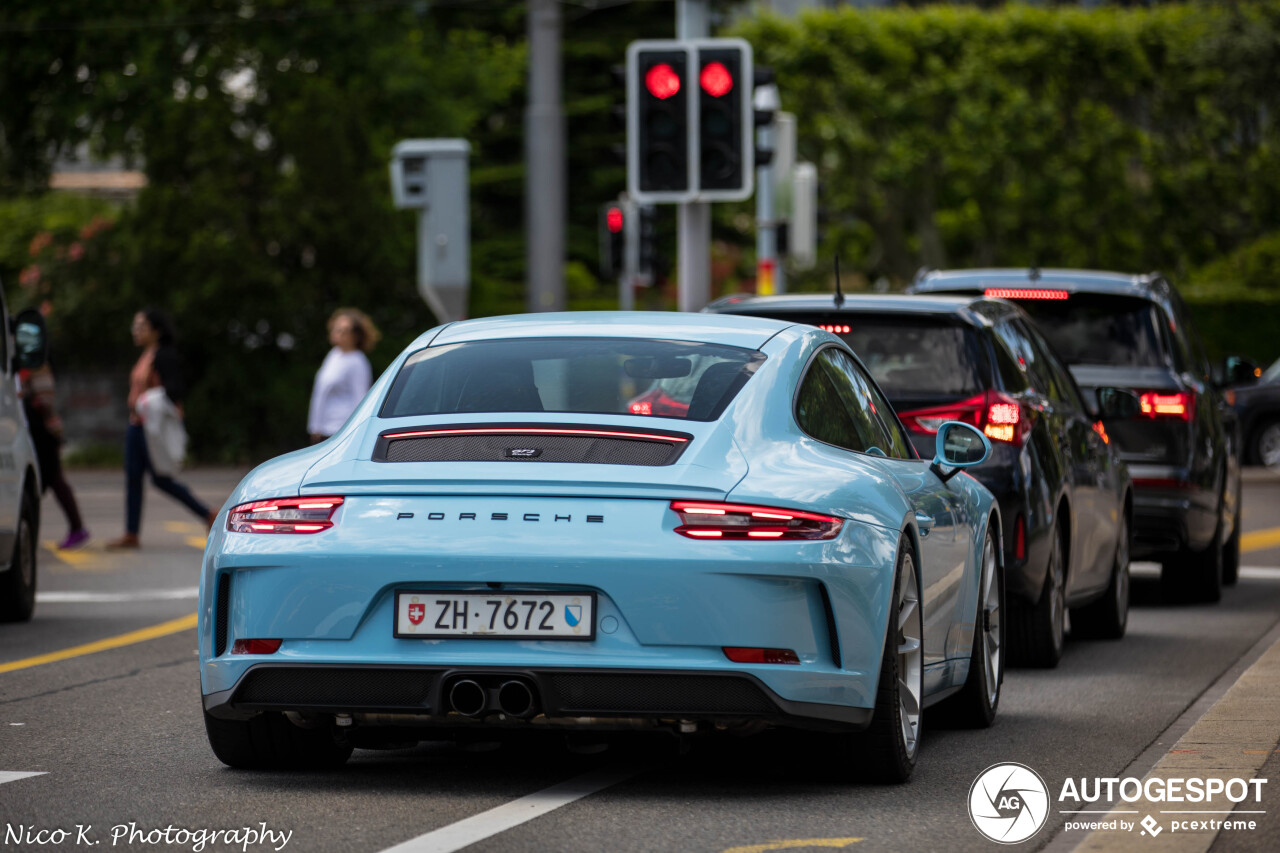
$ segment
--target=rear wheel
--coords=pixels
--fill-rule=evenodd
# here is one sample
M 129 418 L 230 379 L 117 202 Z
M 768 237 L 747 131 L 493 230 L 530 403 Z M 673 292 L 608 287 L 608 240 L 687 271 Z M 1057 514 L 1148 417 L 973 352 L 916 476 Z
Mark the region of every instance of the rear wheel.
M 1003 584 L 993 535 L 988 531 L 983 547 L 978 602 L 975 617 L 975 632 L 967 680 L 961 691 L 930 710 L 931 721 L 936 713 L 945 723 L 974 728 L 987 728 L 994 722 L 999 701 L 1003 672 L 1004 621 L 1002 616 Z
M 1220 504 L 1217 527 L 1213 538 L 1205 549 L 1196 552 L 1188 548 L 1163 563 L 1161 582 L 1165 595 L 1175 600 L 1208 603 L 1218 602 L 1221 598 L 1221 591 L 1224 580 L 1224 558 L 1222 509 Z
M 1222 582 L 1223 586 L 1234 586 L 1238 580 L 1240 563 L 1240 545 L 1242 521 L 1242 480 L 1237 489 L 1235 505 L 1236 509 L 1233 530 L 1230 537 L 1223 546 L 1222 563 L 1223 563 Z
M 1082 607 L 1071 609 L 1072 636 L 1095 639 L 1120 639 L 1126 631 L 1130 592 L 1130 538 L 1128 516 L 1122 513 L 1110 584 L 1103 597 Z
M 226 720 L 204 713 L 206 731 L 211 748 L 218 759 L 229 766 L 240 769 L 283 770 L 314 770 L 334 768 L 347 762 L 353 747 L 336 743 L 330 728 L 305 729 L 295 725 L 281 712 L 266 712 L 247 720 Z
M 1253 444 L 1254 458 L 1260 463 L 1274 470 L 1280 470 L 1280 420 L 1275 420 L 1260 427 L 1255 434 Z
M 1056 667 L 1062 655 L 1065 631 L 1065 611 L 1066 551 L 1063 531 L 1056 524 L 1051 535 L 1049 556 L 1044 583 L 1039 599 L 1034 605 L 1019 604 L 1009 608 L 1009 653 L 1017 664 L 1046 668 Z
M 919 588 L 914 559 L 909 543 L 905 539 L 900 542 L 893 603 L 890 610 L 872 722 L 865 732 L 842 736 L 849 751 L 849 764 L 857 769 L 856 775 L 871 781 L 897 783 L 906 781 L 914 770 L 919 748 L 923 686 L 923 627 Z
M 24 497 L 9 570 L 0 575 L 0 622 L 17 622 L 30 620 L 34 610 L 37 577 L 35 517 L 32 497 Z

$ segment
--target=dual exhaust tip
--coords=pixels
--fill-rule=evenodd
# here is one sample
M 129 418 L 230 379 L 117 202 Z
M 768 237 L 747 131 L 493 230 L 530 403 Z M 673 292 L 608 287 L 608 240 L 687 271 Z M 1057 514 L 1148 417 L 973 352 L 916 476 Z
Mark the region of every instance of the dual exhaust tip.
M 533 690 L 526 682 L 514 679 L 503 682 L 495 689 L 489 688 L 470 678 L 463 678 L 454 682 L 448 693 L 448 699 L 451 709 L 467 717 L 479 717 L 488 712 L 500 712 L 508 716 L 523 719 L 532 718 L 538 709 Z

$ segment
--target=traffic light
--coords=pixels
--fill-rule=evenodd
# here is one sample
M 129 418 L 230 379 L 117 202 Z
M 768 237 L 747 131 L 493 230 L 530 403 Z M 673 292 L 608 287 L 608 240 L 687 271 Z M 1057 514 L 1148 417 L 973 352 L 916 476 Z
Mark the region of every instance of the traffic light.
M 752 154 L 754 150 L 753 123 L 743 120 L 751 115 L 752 77 L 743 73 L 743 63 L 750 65 L 749 51 L 737 44 L 720 48 L 698 48 L 699 84 L 699 191 L 702 198 L 743 197 L 751 192 Z
M 739 200 L 749 197 L 753 191 L 754 149 L 751 120 L 753 80 L 752 49 L 744 39 L 719 39 L 646 41 L 632 42 L 627 51 L 627 97 L 628 195 L 638 203 Z
M 683 46 L 673 47 L 666 42 L 662 48 L 650 49 L 637 42 L 628 51 L 627 64 L 628 105 L 627 124 L 629 181 L 632 198 L 646 195 L 653 200 L 684 200 L 690 191 L 690 129 L 689 114 L 690 96 L 686 78 L 689 62 L 688 52 Z
M 611 202 L 602 206 L 600 212 L 600 267 L 602 277 L 608 279 L 617 278 L 623 274 L 625 266 L 626 236 L 628 224 L 626 206 L 621 202 Z

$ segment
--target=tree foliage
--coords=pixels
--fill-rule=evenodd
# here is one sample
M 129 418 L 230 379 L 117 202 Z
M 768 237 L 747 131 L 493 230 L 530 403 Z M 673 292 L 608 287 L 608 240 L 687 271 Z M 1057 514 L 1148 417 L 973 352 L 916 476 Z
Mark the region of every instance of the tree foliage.
M 818 164 L 823 207 L 828 215 L 823 254 L 839 251 L 848 264 L 872 277 L 908 280 L 918 266 L 1026 265 L 1075 266 L 1128 270 L 1159 268 L 1178 276 L 1274 226 L 1280 211 L 1280 151 L 1276 120 L 1280 113 L 1280 3 L 1168 5 L 1142 10 L 1007 7 L 994 11 L 937 5 L 917 11 L 844 9 L 746 22 L 740 32 L 754 43 L 759 61 L 775 67 L 785 107 L 799 116 L 800 156 Z

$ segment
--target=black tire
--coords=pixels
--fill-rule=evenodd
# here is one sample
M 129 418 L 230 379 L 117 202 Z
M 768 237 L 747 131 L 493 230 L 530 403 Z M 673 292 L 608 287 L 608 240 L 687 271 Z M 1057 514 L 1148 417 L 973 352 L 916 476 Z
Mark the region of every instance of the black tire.
M 1061 527 L 1055 523 L 1050 540 L 1050 553 L 1043 586 L 1038 601 L 1033 605 L 1013 601 L 1008 609 L 1007 646 L 1011 660 L 1018 665 L 1043 668 L 1052 668 L 1057 666 L 1062 656 L 1065 638 L 1065 594 L 1067 549 Z
M 1121 639 L 1126 632 L 1130 595 L 1130 526 L 1127 514 L 1122 514 L 1122 524 L 1116 547 L 1110 584 L 1102 597 L 1086 605 L 1071 610 L 1072 636 L 1085 639 Z
M 994 538 L 989 529 L 984 544 L 979 575 L 979 593 L 975 615 L 975 631 L 967 680 L 959 692 L 929 710 L 930 723 L 936 718 L 944 726 L 968 728 L 988 728 L 995 720 L 1003 677 L 1004 649 L 1004 585 Z
M 1236 504 L 1236 511 L 1233 530 L 1231 536 L 1223 545 L 1222 558 L 1222 586 L 1233 586 L 1238 582 L 1240 563 L 1240 542 L 1242 531 L 1242 479 L 1237 488 Z
M 31 620 L 34 610 L 37 581 L 36 516 L 33 499 L 28 493 L 24 497 L 15 538 L 14 548 L 9 569 L 0 575 L 0 622 L 19 622 Z
M 1161 585 L 1166 597 L 1174 601 L 1204 603 L 1220 602 L 1224 571 L 1224 549 L 1222 541 L 1222 525 L 1220 513 L 1217 531 L 1208 546 L 1199 552 L 1187 549 L 1163 563 L 1161 578 Z
M 351 754 L 352 746 L 336 744 L 331 728 L 306 729 L 296 726 L 280 712 L 266 712 L 247 720 L 228 720 L 215 717 L 205 712 L 204 719 L 208 740 L 216 757 L 226 765 L 239 769 L 268 770 L 319 770 L 336 768 L 345 763 Z
M 904 538 L 899 545 L 893 601 L 889 617 L 872 721 L 866 731 L 837 735 L 847 759 L 844 764 L 852 769 L 854 778 L 881 783 L 902 783 L 910 778 L 918 756 L 922 721 L 921 702 L 923 695 L 923 626 L 919 579 L 915 567 L 915 559 L 909 542 Z M 904 624 L 908 633 L 913 629 L 919 642 L 914 652 L 916 662 L 911 673 L 903 673 L 899 665 L 904 639 Z M 901 689 L 909 689 L 913 679 L 915 690 L 915 721 L 912 727 L 904 718 L 904 702 Z M 910 609 L 902 607 L 903 594 L 913 598 Z

